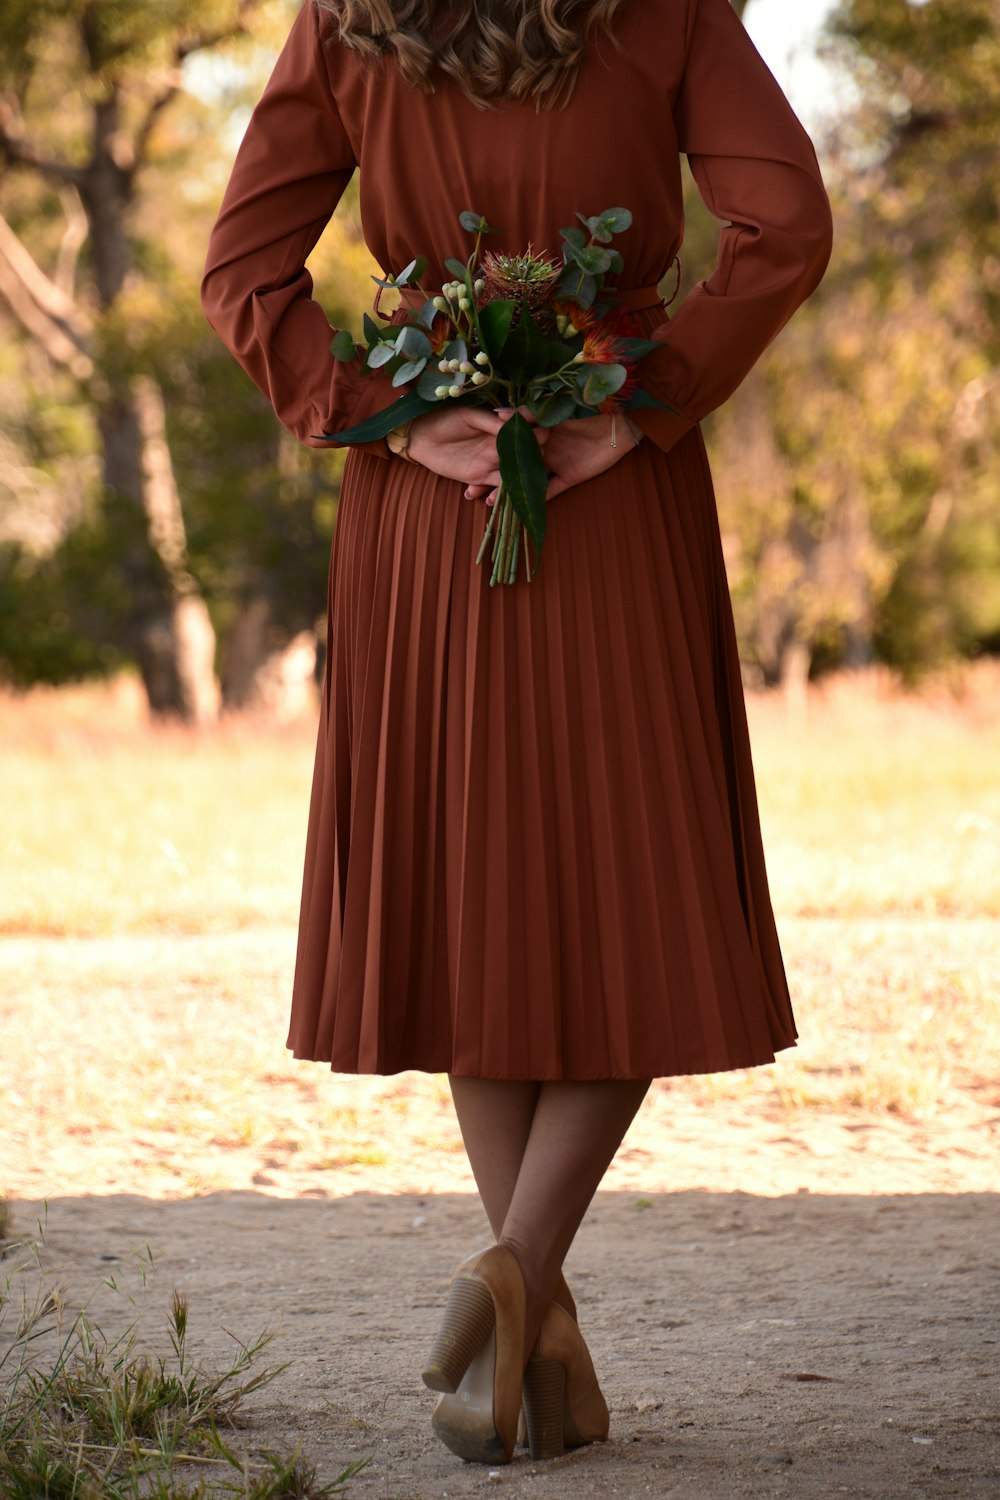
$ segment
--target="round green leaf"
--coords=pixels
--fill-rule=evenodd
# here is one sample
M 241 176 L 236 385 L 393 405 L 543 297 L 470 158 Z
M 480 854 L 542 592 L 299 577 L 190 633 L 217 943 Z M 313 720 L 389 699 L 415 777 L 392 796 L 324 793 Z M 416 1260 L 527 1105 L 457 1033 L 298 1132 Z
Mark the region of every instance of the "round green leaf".
M 627 378 L 626 366 L 615 364 L 585 367 L 586 374 L 582 384 L 582 398 L 587 405 L 597 407 L 621 388 Z
M 357 352 L 352 333 L 347 329 L 339 329 L 335 335 L 330 346 L 331 353 L 339 362 L 350 362 L 355 358 Z
M 419 328 L 413 325 L 407 325 L 402 328 L 395 341 L 395 351 L 408 359 L 420 359 L 429 357 L 432 351 L 432 346 L 426 334 Z
M 397 369 L 392 378 L 392 387 L 399 387 L 417 378 L 425 368 L 427 363 L 426 358 L 414 361 L 409 361 L 403 364 Z
M 393 344 L 381 342 L 370 348 L 367 359 L 367 366 L 371 369 L 377 369 L 389 363 L 397 355 Z

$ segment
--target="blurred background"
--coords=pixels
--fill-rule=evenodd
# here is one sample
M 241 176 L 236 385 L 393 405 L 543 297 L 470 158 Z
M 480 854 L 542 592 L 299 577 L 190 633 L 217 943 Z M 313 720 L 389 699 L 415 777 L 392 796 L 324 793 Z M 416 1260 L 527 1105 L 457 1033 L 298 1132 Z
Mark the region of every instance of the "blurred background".
M 201 317 L 197 291 L 206 242 L 241 134 L 297 6 L 290 0 L 0 0 L 0 1258 L 48 1206 L 45 1259 L 78 1295 L 117 1258 L 153 1239 L 211 1327 L 284 1319 L 308 1382 L 270 1413 L 272 1445 L 298 1429 L 302 1391 L 315 1391 L 309 1438 L 328 1467 L 397 1436 L 364 1339 L 339 1339 L 335 1406 L 325 1405 L 329 1336 L 350 1317 L 352 1233 L 378 1258 L 375 1209 L 421 1249 L 403 1306 L 431 1307 L 459 1239 L 483 1234 L 444 1078 L 343 1078 L 292 1062 L 284 1049 L 314 740 L 327 568 L 343 455 L 308 451 L 291 439 Z M 702 1339 L 689 1370 L 708 1371 L 703 1450 L 714 1464 L 720 1413 L 729 1401 L 755 1433 L 785 1421 L 799 1495 L 828 1496 L 833 1472 L 863 1495 L 996 1493 L 995 1411 L 982 1398 L 996 1358 L 985 1307 L 995 1303 L 1000 1103 L 1000 11 L 995 0 L 749 0 L 736 8 L 815 138 L 836 212 L 836 253 L 826 278 L 733 399 L 706 423 L 741 648 L 771 886 L 801 1037 L 772 1067 L 656 1083 L 607 1180 L 582 1252 L 585 1274 L 627 1239 L 654 1301 L 682 1298 L 660 1341 L 679 1371 L 671 1330 Z M 353 184 L 311 263 L 330 321 L 357 329 L 373 292 Z M 690 184 L 681 296 L 712 268 L 718 231 Z M 813 1473 L 807 1473 L 800 1388 L 745 1384 L 757 1359 L 780 1380 L 816 1381 Z M 607 1350 L 634 1315 L 610 1298 L 597 1328 Z M 661 1404 L 617 1375 L 626 1421 Z M 690 1493 L 754 1496 L 713 1468 Z M 408 1397 L 409 1453 L 421 1454 L 424 1408 Z M 393 1480 L 418 1495 L 421 1471 L 396 1456 Z M 677 1247 L 689 1242 L 697 1267 L 676 1291 Z M 342 1287 L 338 1326 L 310 1289 Z M 683 1288 L 697 1285 L 710 1312 L 690 1313 Z M 727 1253 L 700 1253 L 714 1233 Z
M 16 687 L 106 678 L 125 668 L 138 674 L 153 711 L 204 723 L 223 706 L 300 712 L 315 656 L 342 455 L 308 453 L 281 431 L 258 394 L 205 324 L 196 297 L 205 244 L 243 124 L 296 8 L 285 0 L 173 0 L 155 7 L 1 0 L 0 90 L 0 678 Z M 836 210 L 836 254 L 827 278 L 733 400 L 708 423 L 747 684 L 797 686 L 839 669 L 880 664 L 906 682 L 1000 649 L 1000 487 L 997 356 L 1000 338 L 997 134 L 1000 117 L 1000 18 L 993 0 L 747 0 L 744 20 L 816 138 Z M 314 258 L 319 292 L 332 320 L 357 326 L 372 293 L 353 186 Z M 692 191 L 682 279 L 688 288 L 712 267 L 718 230 Z
M 270 933 L 260 975 L 241 979 L 241 1001 L 262 1025 L 240 1077 L 288 1075 L 282 1044 L 312 758 L 328 558 L 344 454 L 310 452 L 291 439 L 203 320 L 197 297 L 205 244 L 243 128 L 296 9 L 288 0 L 168 0 L 154 6 L 0 0 L 0 786 L 3 790 L 0 928 L 17 995 L 5 1087 L 41 1116 L 54 1098 L 83 1123 L 108 1101 L 105 1034 L 93 1015 L 108 999 L 88 986 L 74 1008 L 79 1047 L 94 1049 L 93 1090 L 81 1094 L 80 1050 L 62 1093 L 52 1047 L 70 1023 L 64 999 L 80 987 L 64 938 Z M 984 1111 L 997 1070 L 997 917 L 1000 912 L 1000 167 L 1000 14 L 993 0 L 747 0 L 744 21 L 815 136 L 836 210 L 836 251 L 828 276 L 733 399 L 707 423 L 743 660 L 773 893 L 807 1033 L 800 1051 L 750 1078 L 691 1083 L 696 1096 L 754 1087 L 789 1105 L 934 1111 L 970 1088 Z M 333 321 L 357 327 L 373 291 L 353 184 L 314 257 L 318 293 Z M 712 269 L 718 230 L 690 186 L 684 288 Z M 166 1088 L 160 1051 L 166 1023 L 190 1046 L 190 1014 L 170 1005 L 135 1053 L 149 1087 Z M 153 948 L 120 952 L 122 1006 L 164 980 Z M 228 994 L 226 945 L 199 955 L 199 992 Z M 212 1111 L 226 1093 L 212 1032 L 199 1099 Z M 125 1135 L 145 1109 L 134 1072 L 119 1061 Z M 874 986 L 891 999 L 876 1018 L 863 998 Z M 830 987 L 828 956 L 832 942 L 845 977 Z M 928 979 L 901 978 L 900 954 Z

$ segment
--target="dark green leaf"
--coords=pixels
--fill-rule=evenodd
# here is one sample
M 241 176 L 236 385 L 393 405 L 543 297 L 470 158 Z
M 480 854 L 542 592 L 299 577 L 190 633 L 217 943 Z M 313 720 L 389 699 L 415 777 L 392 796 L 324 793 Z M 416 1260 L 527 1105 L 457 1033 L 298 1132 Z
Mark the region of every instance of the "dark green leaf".
M 547 368 L 544 337 L 537 328 L 531 316 L 527 302 L 522 304 L 518 322 L 508 335 L 504 349 L 504 370 L 509 379 L 519 385 L 527 384 L 530 379 L 545 372 Z
M 622 274 L 624 267 L 624 260 L 620 253 L 616 250 L 611 250 L 609 253 L 611 260 L 609 268 L 610 274 L 617 276 Z
M 548 478 L 544 459 L 533 428 L 520 413 L 515 413 L 501 428 L 497 436 L 497 448 L 502 481 L 509 493 L 516 513 L 527 528 L 538 555 L 545 539 L 547 520 L 546 493 Z
M 661 342 L 655 340 L 639 338 L 623 337 L 617 341 L 621 354 L 632 362 L 636 362 L 646 354 L 661 350 L 665 347 Z
M 679 410 L 659 400 L 640 387 L 635 389 L 625 404 L 627 408 L 653 408 L 662 409 L 677 415 L 683 415 Z
M 494 362 L 499 360 L 509 333 L 516 304 L 512 299 L 499 299 L 484 306 L 477 315 L 484 348 Z
M 379 324 L 366 312 L 363 316 L 363 329 L 365 337 L 369 345 L 373 345 L 381 340 L 384 330 L 383 326 Z
M 331 353 L 338 361 L 349 362 L 355 359 L 357 352 L 353 336 L 349 329 L 339 329 L 335 335 L 330 346 Z
M 339 432 L 319 435 L 322 440 L 350 445 L 370 442 L 382 437 L 411 418 L 415 418 L 434 408 L 436 403 L 422 398 L 418 391 L 410 391 L 381 411 L 373 415 L 354 427 Z

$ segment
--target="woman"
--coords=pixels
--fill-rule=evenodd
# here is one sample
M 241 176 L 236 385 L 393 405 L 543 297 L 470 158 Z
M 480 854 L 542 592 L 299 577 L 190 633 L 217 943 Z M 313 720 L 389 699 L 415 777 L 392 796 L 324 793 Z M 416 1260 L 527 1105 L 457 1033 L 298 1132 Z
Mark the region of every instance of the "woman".
M 306 443 L 356 424 L 394 398 L 387 379 L 332 360 L 330 329 L 303 264 L 358 165 L 365 240 L 386 271 L 423 252 L 439 285 L 445 256 L 465 253 L 457 215 L 471 208 L 499 228 L 492 249 L 557 249 L 559 227 L 617 204 L 632 210 L 616 292 L 644 333 L 663 345 L 640 364 L 641 383 L 663 405 L 567 422 L 543 435 L 551 502 L 544 556 L 533 581 L 494 587 L 474 561 L 497 475 L 495 438 L 506 414 L 446 408 L 348 455 L 332 552 L 328 656 L 310 816 L 289 1047 L 342 1072 L 445 1071 L 495 1244 L 459 1268 L 423 1379 L 439 1393 L 434 1430 L 463 1458 L 496 1464 L 511 1459 L 522 1399 L 534 1458 L 607 1436 L 608 1415 L 560 1268 L 577 1228 L 653 1077 L 757 1066 L 796 1039 L 767 889 L 737 657 L 712 488 L 698 422 L 729 395 L 823 274 L 830 251 L 830 212 L 811 144 L 726 0 L 306 0 L 247 130 L 210 244 L 202 297 L 207 316 L 291 430 Z M 686 152 L 706 204 L 724 222 L 717 268 L 669 320 L 657 290 L 683 238 L 679 152 Z

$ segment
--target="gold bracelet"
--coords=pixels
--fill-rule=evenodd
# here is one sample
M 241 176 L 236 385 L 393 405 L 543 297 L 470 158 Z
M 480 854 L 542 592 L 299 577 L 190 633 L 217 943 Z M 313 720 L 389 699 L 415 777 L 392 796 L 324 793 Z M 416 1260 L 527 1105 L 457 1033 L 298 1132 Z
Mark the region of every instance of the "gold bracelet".
M 409 434 L 414 418 L 387 433 L 385 440 L 391 452 L 397 456 L 411 461 L 409 453 Z

